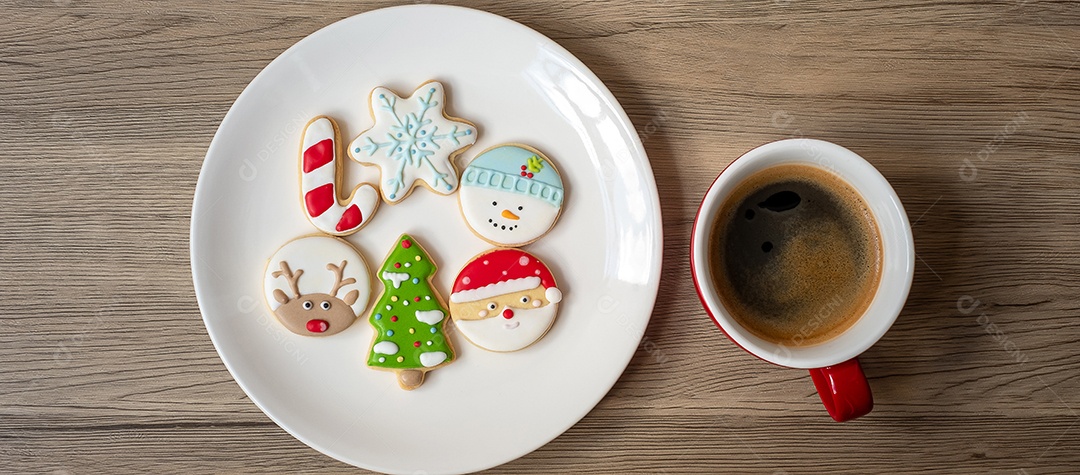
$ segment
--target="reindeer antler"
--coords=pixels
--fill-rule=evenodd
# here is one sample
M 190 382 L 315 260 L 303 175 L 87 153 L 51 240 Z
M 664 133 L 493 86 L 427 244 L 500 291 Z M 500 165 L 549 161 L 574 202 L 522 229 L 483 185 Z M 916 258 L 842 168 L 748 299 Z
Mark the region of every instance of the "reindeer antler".
M 288 281 L 291 288 L 297 298 L 301 297 L 301 293 L 298 286 L 298 279 L 303 273 L 303 269 L 298 269 L 294 274 L 291 270 L 287 262 L 281 260 L 280 265 L 282 270 L 273 272 L 272 276 L 275 278 L 285 276 Z
M 351 284 L 356 283 L 356 279 L 352 278 L 343 279 L 343 270 L 347 263 L 346 261 L 342 261 L 340 265 L 335 265 L 331 263 L 327 264 L 326 268 L 334 272 L 336 280 L 334 287 L 329 293 L 329 295 L 336 296 L 341 287 Z

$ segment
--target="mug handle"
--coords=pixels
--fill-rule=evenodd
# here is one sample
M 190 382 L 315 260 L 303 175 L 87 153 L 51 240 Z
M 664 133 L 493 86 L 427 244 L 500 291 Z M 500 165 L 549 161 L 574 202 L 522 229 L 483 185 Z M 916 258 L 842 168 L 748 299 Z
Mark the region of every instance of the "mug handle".
M 871 389 L 856 357 L 835 365 L 808 370 L 823 404 L 831 417 L 838 422 L 848 421 L 862 416 L 870 412 L 873 407 L 873 399 Z

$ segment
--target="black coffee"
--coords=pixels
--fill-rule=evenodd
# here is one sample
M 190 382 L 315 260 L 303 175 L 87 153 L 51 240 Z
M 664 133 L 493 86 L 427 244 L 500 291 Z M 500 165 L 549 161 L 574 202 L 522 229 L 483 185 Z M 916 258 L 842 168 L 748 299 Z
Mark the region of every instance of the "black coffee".
M 787 164 L 762 170 L 739 184 L 720 210 L 711 234 L 711 273 L 719 295 L 725 306 L 739 324 L 765 340 L 791 346 L 806 346 L 826 341 L 842 333 L 859 319 L 871 302 L 878 286 L 881 269 L 881 242 L 877 225 L 863 198 L 847 183 L 829 171 L 809 165 Z

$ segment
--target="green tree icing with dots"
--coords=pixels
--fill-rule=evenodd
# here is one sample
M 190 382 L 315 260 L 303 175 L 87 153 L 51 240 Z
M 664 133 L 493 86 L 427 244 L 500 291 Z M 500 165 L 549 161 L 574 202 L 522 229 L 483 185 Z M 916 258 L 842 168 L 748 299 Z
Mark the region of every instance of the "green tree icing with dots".
M 398 372 L 399 384 L 406 389 L 413 389 L 423 383 L 423 373 L 454 360 L 453 349 L 444 332 L 444 325 L 450 314 L 439 296 L 431 286 L 429 280 L 437 270 L 437 266 L 411 236 L 403 234 L 396 242 L 394 247 L 378 271 L 377 276 L 384 283 L 384 291 L 372 311 L 369 320 L 376 332 L 367 360 L 369 366 Z

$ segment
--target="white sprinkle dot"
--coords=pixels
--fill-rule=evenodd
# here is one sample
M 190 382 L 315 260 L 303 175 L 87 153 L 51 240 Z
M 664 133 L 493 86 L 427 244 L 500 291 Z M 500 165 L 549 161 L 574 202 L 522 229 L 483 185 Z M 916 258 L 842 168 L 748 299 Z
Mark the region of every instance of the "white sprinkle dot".
M 464 285 L 468 285 L 471 281 L 470 277 L 466 276 L 467 277 L 463 277 L 462 282 Z
M 518 262 L 520 264 L 518 265 L 525 266 L 529 264 L 529 260 L 528 257 L 524 256 L 521 256 Z

